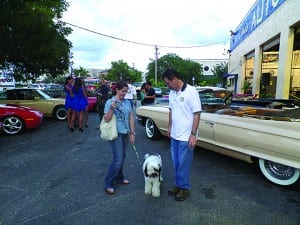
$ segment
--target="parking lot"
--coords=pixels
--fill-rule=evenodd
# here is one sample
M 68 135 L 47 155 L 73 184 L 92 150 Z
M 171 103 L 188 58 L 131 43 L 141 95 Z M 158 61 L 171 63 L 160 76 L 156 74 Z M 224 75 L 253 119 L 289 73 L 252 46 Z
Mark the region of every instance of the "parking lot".
M 98 121 L 97 113 L 89 113 L 89 127 L 82 133 L 78 132 L 70 133 L 67 129 L 66 121 L 44 120 L 42 126 L 37 129 L 15 136 L 0 136 L 0 225 L 50 225 L 54 224 L 79 225 L 127 225 L 139 224 L 206 225 L 296 225 L 300 225 L 300 187 L 284 188 L 273 185 L 264 179 L 254 165 L 201 149 L 196 149 L 192 170 L 191 182 L 192 186 L 191 194 L 187 200 L 182 202 L 176 202 L 173 197 L 167 195 L 167 189 L 173 185 L 173 171 L 169 151 L 169 142 L 166 138 L 155 142 L 147 139 L 141 126 L 137 124 L 136 148 L 142 160 L 144 153 L 157 152 L 161 154 L 163 161 L 163 174 L 162 195 L 159 199 L 144 195 L 144 180 L 141 166 L 131 145 L 128 150 L 124 169 L 126 178 L 131 181 L 131 185 L 121 185 L 116 190 L 116 194 L 112 196 L 107 195 L 103 188 L 105 175 L 111 160 L 111 153 L 108 143 L 100 139 L 96 128 Z

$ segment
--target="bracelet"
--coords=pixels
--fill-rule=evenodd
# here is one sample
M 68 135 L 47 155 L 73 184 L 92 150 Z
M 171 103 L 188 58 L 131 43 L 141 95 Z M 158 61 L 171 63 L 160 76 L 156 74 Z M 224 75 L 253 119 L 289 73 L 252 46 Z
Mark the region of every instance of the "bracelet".
M 133 135 L 135 136 L 136 135 L 135 132 L 131 132 L 128 134 Z

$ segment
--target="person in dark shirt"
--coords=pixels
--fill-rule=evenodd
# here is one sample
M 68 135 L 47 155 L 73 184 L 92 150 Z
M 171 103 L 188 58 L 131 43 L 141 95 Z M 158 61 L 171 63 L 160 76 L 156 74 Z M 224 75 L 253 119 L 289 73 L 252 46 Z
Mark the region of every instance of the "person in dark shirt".
M 109 98 L 109 89 L 107 85 L 103 79 L 100 83 L 100 85 L 97 92 L 97 109 L 99 117 L 100 122 L 100 124 L 104 114 L 104 108 L 106 100 Z M 97 130 L 99 127 L 98 125 Z
M 155 90 L 152 87 L 152 83 L 149 81 L 147 81 L 145 87 L 145 94 L 144 98 L 141 103 L 143 105 L 149 104 L 153 104 L 156 96 L 155 94 Z

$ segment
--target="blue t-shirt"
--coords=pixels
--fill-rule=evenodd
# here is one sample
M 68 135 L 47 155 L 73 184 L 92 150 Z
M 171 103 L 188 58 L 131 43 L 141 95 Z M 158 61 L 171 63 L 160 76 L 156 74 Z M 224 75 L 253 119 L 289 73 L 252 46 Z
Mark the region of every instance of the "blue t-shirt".
M 130 112 L 133 110 L 129 101 L 125 99 L 121 101 L 117 100 L 114 95 L 112 98 L 107 100 L 105 104 L 104 113 L 107 113 L 110 109 L 112 102 L 116 101 L 117 108 L 114 111 L 117 121 L 117 127 L 118 133 L 120 133 L 125 134 L 130 132 L 129 120 Z

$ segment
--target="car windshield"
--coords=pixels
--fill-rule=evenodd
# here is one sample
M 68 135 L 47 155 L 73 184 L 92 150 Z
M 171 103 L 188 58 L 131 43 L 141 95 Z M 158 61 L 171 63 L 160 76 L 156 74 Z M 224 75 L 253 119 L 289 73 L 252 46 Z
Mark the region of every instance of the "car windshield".
M 202 105 L 224 105 L 225 100 L 223 99 L 225 98 L 217 97 L 215 96 L 215 92 L 211 89 L 206 89 L 204 90 L 200 90 L 198 91 L 200 100 L 201 100 Z M 169 100 L 169 99 L 164 97 L 162 98 L 157 98 L 156 103 L 162 105 L 168 104 Z
M 51 97 L 44 92 L 40 90 L 36 90 L 36 91 L 39 95 L 40 96 L 45 99 L 50 99 Z
M 220 104 L 224 103 L 224 99 L 222 98 L 215 97 L 215 95 L 213 91 L 214 90 L 207 90 L 203 91 L 199 91 L 199 96 L 202 104 Z

